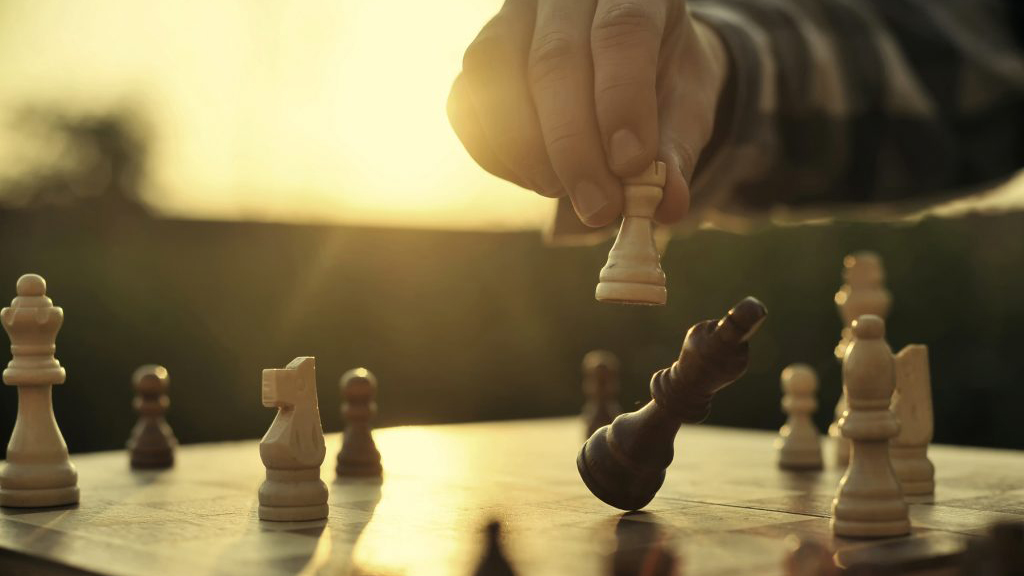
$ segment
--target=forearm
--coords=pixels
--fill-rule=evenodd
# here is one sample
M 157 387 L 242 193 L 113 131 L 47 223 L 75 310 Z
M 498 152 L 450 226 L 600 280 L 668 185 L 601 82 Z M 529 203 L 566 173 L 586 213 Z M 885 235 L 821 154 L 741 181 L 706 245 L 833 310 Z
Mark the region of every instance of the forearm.
M 1006 177 L 1024 164 L 1024 61 L 1015 51 L 997 4 L 974 0 L 914 4 L 898 0 L 821 0 L 810 13 L 806 3 L 741 0 L 696 0 L 690 4 L 693 15 L 716 30 L 728 53 L 730 74 L 720 101 L 714 136 L 700 159 L 692 187 L 695 213 L 703 206 L 750 212 L 774 207 L 849 204 L 927 198 Z M 969 12 L 973 29 L 954 17 L 953 11 Z

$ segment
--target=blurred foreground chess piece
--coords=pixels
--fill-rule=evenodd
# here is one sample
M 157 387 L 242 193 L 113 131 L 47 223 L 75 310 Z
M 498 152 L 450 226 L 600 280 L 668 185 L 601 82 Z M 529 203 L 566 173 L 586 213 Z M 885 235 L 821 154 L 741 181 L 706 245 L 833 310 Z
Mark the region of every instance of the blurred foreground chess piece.
M 927 454 L 928 447 L 933 435 L 933 415 L 930 376 L 927 345 L 908 345 L 895 356 L 896 386 L 890 409 L 901 425 L 899 433 L 891 439 L 889 445 L 892 464 L 904 496 L 925 496 L 933 494 L 935 486 L 934 475 L 935 469 Z
M 853 321 L 863 315 L 870 314 L 885 320 L 891 307 L 892 297 L 884 285 L 885 275 L 881 258 L 877 253 L 862 251 L 845 256 L 843 275 L 844 283 L 834 297 L 843 325 L 840 341 L 835 348 L 834 353 L 837 359 L 842 362 L 846 348 L 851 341 L 851 326 Z M 829 436 L 834 439 L 836 465 L 844 467 L 849 463 L 850 451 L 850 444 L 839 432 L 838 422 L 848 407 L 845 391 L 841 393 L 834 412 L 834 419 L 829 429 Z
M 595 298 L 600 301 L 628 304 L 664 305 L 667 299 L 666 278 L 660 264 L 660 256 L 655 243 L 653 217 L 662 198 L 666 177 L 665 163 L 655 162 L 642 173 L 623 180 L 624 194 L 623 220 L 617 237 L 609 253 L 607 263 L 600 272 Z
M 885 537 L 905 535 L 910 532 L 909 512 L 889 457 L 889 440 L 899 432 L 899 423 L 888 409 L 895 385 L 895 364 L 890 348 L 884 339 L 885 325 L 882 319 L 873 315 L 864 315 L 853 322 L 852 341 L 846 349 L 843 365 L 843 379 L 849 407 L 839 424 L 842 435 L 852 441 L 851 461 L 839 484 L 832 506 L 832 530 L 839 537 Z
M 594 350 L 585 355 L 582 363 L 583 381 L 583 391 L 586 400 L 581 413 L 586 429 L 587 439 L 599 428 L 610 423 L 621 411 L 617 398 L 619 391 L 620 365 L 618 359 L 613 353 L 602 350 Z
M 823 467 L 822 456 L 818 430 L 810 417 L 817 407 L 816 393 L 818 385 L 818 378 L 813 368 L 806 364 L 792 364 L 784 369 L 781 375 L 781 383 L 783 391 L 782 408 L 788 417 L 786 424 L 782 426 L 776 444 L 778 451 L 778 465 L 784 469 L 819 469 Z
M 295 521 L 325 519 L 328 515 L 327 488 L 320 478 L 320 468 L 326 453 L 326 449 L 318 407 L 316 384 L 315 361 L 314 357 L 297 357 L 283 369 L 264 369 L 262 376 L 262 402 L 265 407 L 278 407 L 278 413 L 259 445 L 261 459 L 266 467 L 266 478 L 259 490 L 259 519 L 275 521 Z
M 501 526 L 499 522 L 491 521 L 485 529 L 485 546 L 481 560 L 474 574 L 476 576 L 515 576 L 515 572 L 504 551 L 501 542 Z
M 132 379 L 135 396 L 132 407 L 139 413 L 139 419 L 132 430 L 127 446 L 130 456 L 131 467 L 138 469 L 160 469 L 174 466 L 174 450 L 178 443 L 171 428 L 165 420 L 165 415 L 170 403 L 167 394 L 169 383 L 168 371 L 160 365 L 143 365 L 134 372 Z
M 1024 521 L 1007 521 L 991 525 L 986 535 L 970 540 L 959 572 L 959 576 L 1024 576 Z
M 80 501 L 76 467 L 70 462 L 67 447 L 55 419 L 52 401 L 52 386 L 65 383 L 66 372 L 55 357 L 55 340 L 63 322 L 63 308 L 53 306 L 51 299 L 46 296 L 46 284 L 42 276 L 27 274 L 18 278 L 15 296 L 10 307 L 0 309 L 0 321 L 10 338 L 12 359 L 2 374 L 5 385 L 18 386 L 18 410 L 15 425 L 7 449 L 7 463 L 0 475 L 0 507 L 44 507 L 72 504 Z
M 785 576 L 839 576 L 839 569 L 835 564 L 832 551 L 822 543 L 814 540 L 789 535 L 786 539 L 786 544 L 789 549 L 784 562 Z
M 615 526 L 615 536 L 616 546 L 610 558 L 610 576 L 677 576 L 683 573 L 682 561 L 676 554 L 670 537 L 656 518 L 644 512 L 636 512 L 622 515 Z
M 345 423 L 341 448 L 337 456 L 336 473 L 338 477 L 380 477 L 382 473 L 381 456 L 372 437 L 371 421 L 377 412 L 376 396 L 377 384 L 375 376 L 364 368 L 356 368 L 345 373 L 339 381 L 343 397 L 342 414 Z
M 649 503 L 663 483 L 666 469 L 673 459 L 673 444 L 678 429 L 684 423 L 699 423 L 709 414 L 711 400 L 715 393 L 740 377 L 747 369 L 749 358 L 748 340 L 762 324 L 767 313 L 763 304 L 750 296 L 736 305 L 720 320 L 706 320 L 691 327 L 686 336 L 678 359 L 670 368 L 662 369 L 653 375 L 650 386 L 653 399 L 638 411 L 620 415 L 610 425 L 600 428 L 585 442 L 578 455 L 577 466 L 583 480 L 593 494 L 606 503 L 624 510 L 637 510 Z

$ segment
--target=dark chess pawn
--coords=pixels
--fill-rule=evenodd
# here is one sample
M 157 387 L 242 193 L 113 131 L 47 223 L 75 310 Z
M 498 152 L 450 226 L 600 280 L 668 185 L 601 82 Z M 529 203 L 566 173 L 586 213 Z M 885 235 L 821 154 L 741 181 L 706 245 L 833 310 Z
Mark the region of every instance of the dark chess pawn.
M 376 396 L 377 384 L 374 375 L 364 368 L 356 368 L 345 373 L 342 377 L 340 383 L 343 398 L 342 413 L 345 423 L 341 450 L 337 457 L 336 474 L 341 477 L 380 477 L 382 473 L 381 456 L 372 437 L 370 422 L 377 412 Z
M 619 388 L 619 360 L 613 353 L 603 350 L 594 350 L 585 355 L 582 363 L 583 381 L 583 390 L 586 400 L 581 413 L 586 429 L 586 437 L 590 436 L 599 428 L 610 423 L 621 412 L 617 399 Z
M 156 365 L 145 365 L 138 368 L 133 375 L 132 380 L 135 394 L 132 407 L 139 413 L 139 419 L 132 430 L 127 446 L 130 456 L 131 467 L 138 469 L 160 469 L 174 466 L 174 450 L 178 443 L 171 428 L 165 420 L 165 415 L 170 403 L 167 393 L 169 385 L 168 371 L 163 367 Z
M 666 469 L 673 459 L 673 445 L 676 434 L 683 423 L 699 423 L 708 416 L 711 398 L 715 393 L 740 377 L 747 369 L 749 357 L 747 340 L 757 331 L 768 313 L 763 304 L 754 298 L 748 297 L 736 305 L 720 320 L 708 320 L 691 327 L 685 338 L 679 358 L 673 365 L 654 374 L 650 386 L 653 399 L 638 411 L 620 415 L 610 425 L 600 428 L 585 442 L 578 455 L 577 464 L 580 475 L 593 494 L 606 503 L 624 510 L 637 510 L 649 503 L 663 484 Z
M 486 526 L 486 541 L 483 555 L 477 568 L 474 573 L 475 576 L 515 576 L 515 572 L 505 554 L 500 541 L 501 526 L 499 522 L 493 521 Z

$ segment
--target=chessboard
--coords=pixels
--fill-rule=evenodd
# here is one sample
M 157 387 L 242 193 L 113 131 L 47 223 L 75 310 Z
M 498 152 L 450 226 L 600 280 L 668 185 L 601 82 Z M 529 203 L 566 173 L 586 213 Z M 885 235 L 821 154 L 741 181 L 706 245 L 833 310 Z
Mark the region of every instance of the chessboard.
M 81 504 L 69 507 L 31 510 L 3 509 L 0 519 L 0 573 L 135 576 L 413 574 L 421 576 L 472 574 L 483 550 L 483 528 L 489 520 L 500 520 L 506 553 L 520 576 L 611 574 L 612 551 L 622 547 L 622 525 L 649 526 L 674 551 L 688 576 L 782 574 L 788 535 L 816 538 L 835 549 L 839 566 L 878 556 L 901 557 L 924 573 L 939 574 L 961 553 L 965 537 L 982 534 L 990 523 L 1024 518 L 1024 452 L 935 445 L 929 451 L 937 471 L 935 497 L 911 502 L 912 535 L 883 541 L 834 539 L 829 529 L 829 507 L 842 471 L 827 463 L 824 471 L 793 473 L 777 468 L 773 433 L 706 426 L 683 426 L 676 439 L 676 455 L 663 488 L 642 513 L 625 514 L 602 503 L 587 490 L 576 471 L 576 455 L 584 439 L 583 423 L 573 418 L 388 428 L 374 431 L 385 469 L 384 481 L 334 481 L 332 453 L 339 448 L 339 435 L 328 435 L 328 454 L 321 475 L 331 488 L 327 521 L 282 523 L 257 520 L 257 490 L 264 474 L 256 441 L 181 446 L 174 468 L 161 472 L 131 471 L 125 450 L 72 455 L 80 474 Z

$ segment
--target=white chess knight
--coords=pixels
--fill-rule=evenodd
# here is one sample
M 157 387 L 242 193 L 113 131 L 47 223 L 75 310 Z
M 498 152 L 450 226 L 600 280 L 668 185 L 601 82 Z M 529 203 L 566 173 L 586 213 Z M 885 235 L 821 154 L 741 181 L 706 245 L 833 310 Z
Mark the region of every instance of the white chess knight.
M 926 496 L 934 493 L 934 466 L 928 458 L 927 449 L 933 434 L 933 414 L 927 345 L 912 344 L 903 348 L 895 357 L 896 377 L 896 387 L 890 409 L 900 423 L 900 432 L 890 440 L 890 454 L 893 467 L 905 495 L 912 496 Z
M 261 458 L 266 468 L 266 479 L 259 489 L 259 519 L 275 521 L 295 521 L 325 519 L 328 515 L 328 493 L 326 485 L 320 480 L 320 467 L 326 455 L 326 447 L 319 413 L 316 386 L 315 357 L 299 357 L 290 362 L 285 369 L 265 369 L 262 375 L 262 400 L 264 407 L 278 407 L 278 413 L 259 445 Z
M 7 465 L 0 474 L 0 507 L 43 507 L 78 503 L 77 471 L 69 459 L 67 447 L 55 420 L 52 403 L 52 386 L 65 383 L 66 372 L 55 357 L 55 340 L 63 321 L 63 309 L 54 306 L 46 294 L 46 284 L 43 278 L 34 274 L 26 274 L 18 279 L 16 288 L 17 296 L 9 307 L 0 310 L 0 322 L 10 338 L 13 358 L 3 373 L 4 384 L 18 386 L 18 411 L 15 425 L 7 450 Z
M 890 411 L 890 402 L 895 386 L 895 361 L 885 338 L 885 323 L 879 316 L 865 315 L 852 322 L 852 343 L 846 348 L 843 365 L 843 379 L 849 407 L 838 424 L 842 435 L 852 443 L 850 464 L 840 482 L 833 502 L 831 526 L 835 535 L 846 537 L 885 537 L 905 535 L 910 532 L 909 510 L 890 460 L 889 441 L 899 433 L 900 424 Z
M 778 464 L 782 469 L 821 469 L 823 465 L 819 433 L 810 417 L 817 407 L 816 393 L 818 385 L 818 378 L 812 367 L 806 364 L 792 364 L 784 369 L 781 375 L 781 383 L 783 390 L 782 408 L 788 417 L 786 424 L 782 426 L 776 445 L 779 457 Z
M 660 257 L 654 237 L 653 216 L 662 198 L 666 177 L 665 163 L 655 162 L 641 174 L 623 180 L 624 192 L 623 220 L 617 237 L 608 257 L 607 262 L 600 273 L 595 295 L 599 301 L 633 304 L 664 305 L 667 299 L 666 278 L 660 264 Z

